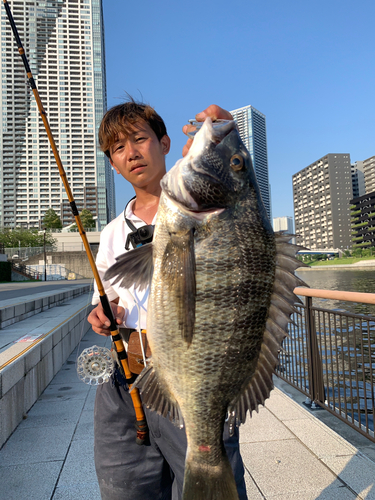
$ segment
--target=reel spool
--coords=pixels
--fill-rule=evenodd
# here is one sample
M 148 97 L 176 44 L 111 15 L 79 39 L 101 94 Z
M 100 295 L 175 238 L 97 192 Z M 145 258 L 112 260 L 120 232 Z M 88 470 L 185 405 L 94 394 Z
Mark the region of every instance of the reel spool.
M 80 380 L 89 385 L 99 385 L 108 382 L 115 369 L 115 365 L 110 350 L 103 347 L 99 347 L 95 345 L 82 351 L 77 361 L 77 373 Z

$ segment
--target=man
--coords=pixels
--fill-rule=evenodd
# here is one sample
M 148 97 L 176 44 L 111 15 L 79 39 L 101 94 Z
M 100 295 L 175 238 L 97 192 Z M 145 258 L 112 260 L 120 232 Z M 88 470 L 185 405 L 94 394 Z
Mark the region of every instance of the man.
M 136 445 L 135 413 L 126 382 L 117 369 L 110 383 L 98 386 L 94 413 L 95 435 L 95 465 L 103 500 L 170 500 L 172 496 L 172 485 L 174 480 L 174 499 L 181 498 L 183 482 L 186 447 L 185 431 L 177 428 L 168 420 L 145 408 L 149 431 L 150 442 L 143 446 Z M 139 227 L 154 224 L 161 192 L 160 181 L 166 172 L 165 157 L 170 149 L 170 141 L 163 120 L 151 107 L 131 101 L 111 108 L 103 118 L 99 132 L 99 140 L 101 148 L 109 158 L 111 164 L 116 171 L 132 184 L 136 197 L 127 204 L 125 211 L 102 230 L 97 262 L 98 271 L 102 275 L 115 262 L 115 258 L 122 254 L 132 226 Z M 128 339 L 129 333 L 139 327 L 146 330 L 146 319 L 148 290 L 141 292 L 133 287 L 126 290 L 105 280 L 103 284 L 124 340 Z M 224 433 L 225 446 L 235 477 L 240 500 L 247 500 L 242 461 L 239 453 L 238 432 L 231 438 L 226 427 Z M 109 319 L 105 316 L 96 291 L 93 298 L 93 304 L 98 304 L 88 317 L 94 331 L 101 335 L 109 335 Z M 232 119 L 230 113 L 212 104 L 195 118 L 202 122 L 208 115 L 212 119 Z M 185 156 L 193 142 L 189 138 L 182 151 Z M 186 125 L 183 129 L 185 134 L 194 128 Z

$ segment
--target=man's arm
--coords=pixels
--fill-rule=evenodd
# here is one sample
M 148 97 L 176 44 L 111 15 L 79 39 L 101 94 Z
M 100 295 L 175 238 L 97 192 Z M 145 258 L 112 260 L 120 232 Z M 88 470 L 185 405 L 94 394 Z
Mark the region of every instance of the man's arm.
M 218 119 L 233 120 L 232 115 L 226 110 L 216 105 L 211 105 L 203 111 L 194 116 L 197 121 L 202 122 L 208 117 L 209 117 L 214 121 Z M 192 144 L 193 140 L 189 138 L 182 151 L 183 156 L 186 156 Z M 196 129 L 196 128 L 192 125 L 185 125 L 182 130 L 185 134 Z

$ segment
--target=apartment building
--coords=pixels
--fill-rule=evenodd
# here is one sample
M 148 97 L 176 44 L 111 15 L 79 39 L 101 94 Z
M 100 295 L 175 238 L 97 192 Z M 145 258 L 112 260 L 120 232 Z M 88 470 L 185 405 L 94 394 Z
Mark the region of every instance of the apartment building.
M 295 232 L 298 236 L 297 243 L 311 249 L 325 249 L 338 248 L 343 249 L 350 248 L 352 244 L 351 235 L 350 202 L 353 193 L 351 171 L 350 154 L 328 154 L 293 175 L 293 188 Z
M 113 172 L 106 157 L 98 148 L 97 134 L 101 119 L 106 109 L 106 89 L 103 17 L 101 0 L 8 0 L 10 6 L 60 154 L 78 209 L 87 208 L 98 218 L 102 227 L 115 217 L 115 200 Z M 73 221 L 70 208 L 36 103 L 27 83 L 25 71 L 4 9 L 2 9 L 0 34 L 2 49 L 2 83 L 0 103 L 0 226 L 40 227 L 47 208 L 54 208 L 65 226 Z
M 366 191 L 365 187 L 364 166 L 364 161 L 357 161 L 351 165 L 352 177 L 353 198 L 359 197 L 364 195 Z
M 361 162 L 363 163 L 363 166 L 365 186 L 366 193 L 370 193 L 375 191 L 375 156 L 373 156 Z

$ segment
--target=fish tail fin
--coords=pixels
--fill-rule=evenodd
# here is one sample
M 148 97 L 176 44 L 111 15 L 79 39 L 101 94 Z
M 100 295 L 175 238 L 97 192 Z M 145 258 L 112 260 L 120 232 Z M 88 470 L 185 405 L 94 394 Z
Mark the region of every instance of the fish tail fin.
M 239 500 L 237 489 L 231 466 L 227 457 L 223 456 L 222 462 L 215 466 L 200 463 L 194 460 L 188 455 L 186 458 L 184 482 L 182 500 Z

